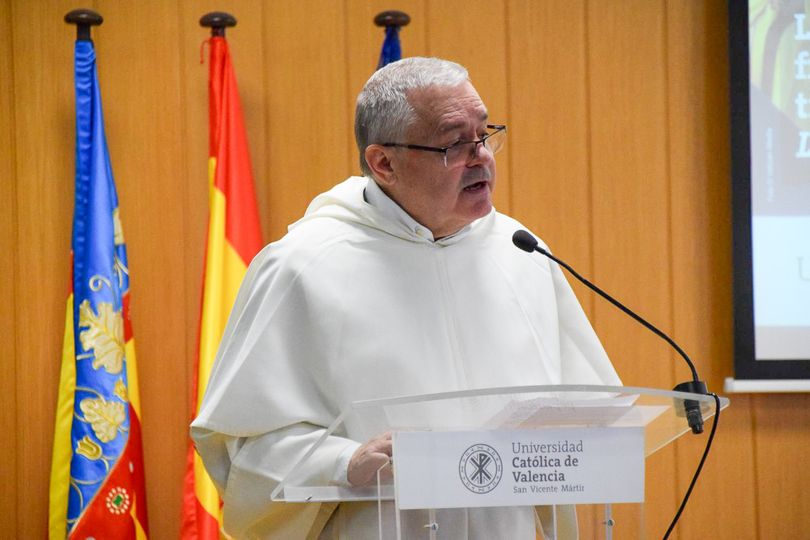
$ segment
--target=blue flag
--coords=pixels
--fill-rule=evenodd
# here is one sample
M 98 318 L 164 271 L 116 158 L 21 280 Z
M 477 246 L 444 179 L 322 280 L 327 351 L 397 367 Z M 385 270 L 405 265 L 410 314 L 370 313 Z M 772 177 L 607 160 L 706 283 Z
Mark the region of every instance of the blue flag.
M 386 26 L 386 36 L 383 44 L 377 69 L 379 69 L 390 63 L 401 59 L 402 55 L 399 34 L 400 26 Z
M 118 210 L 118 200 L 106 141 L 93 42 L 79 39 L 75 45 L 76 130 L 75 201 L 72 243 L 73 261 L 72 293 L 69 297 L 56 424 L 51 489 L 51 536 L 55 535 L 60 527 L 71 538 L 100 537 L 121 538 L 146 538 L 146 507 L 134 347 L 128 311 L 129 273 L 126 250 Z

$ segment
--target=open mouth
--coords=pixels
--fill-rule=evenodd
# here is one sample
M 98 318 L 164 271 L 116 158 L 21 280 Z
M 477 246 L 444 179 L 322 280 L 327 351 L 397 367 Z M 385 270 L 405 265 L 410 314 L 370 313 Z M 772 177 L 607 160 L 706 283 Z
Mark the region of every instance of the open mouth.
M 479 191 L 483 189 L 487 186 L 487 182 L 485 181 L 480 181 L 464 188 L 464 191 L 469 192 L 475 192 Z

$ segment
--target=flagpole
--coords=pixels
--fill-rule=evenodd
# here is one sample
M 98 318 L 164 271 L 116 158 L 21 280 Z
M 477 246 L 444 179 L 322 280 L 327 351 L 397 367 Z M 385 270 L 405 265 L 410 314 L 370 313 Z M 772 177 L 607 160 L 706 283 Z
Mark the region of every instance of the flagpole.
M 77 9 L 71 11 L 64 16 L 65 23 L 77 25 L 77 41 L 91 41 L 91 27 L 103 24 L 103 19 L 101 15 L 94 11 L 87 9 Z
M 374 23 L 378 26 L 385 28 L 385 36 L 377 67 L 379 69 L 392 62 L 399 61 L 402 57 L 402 53 L 399 35 L 401 28 L 409 24 L 411 18 L 408 14 L 401 11 L 394 10 L 390 10 L 379 13 L 374 19 Z
M 234 27 L 237 23 L 235 17 L 228 13 L 224 12 L 210 12 L 201 17 L 199 23 L 201 26 L 211 28 L 211 37 L 225 37 L 225 27 Z

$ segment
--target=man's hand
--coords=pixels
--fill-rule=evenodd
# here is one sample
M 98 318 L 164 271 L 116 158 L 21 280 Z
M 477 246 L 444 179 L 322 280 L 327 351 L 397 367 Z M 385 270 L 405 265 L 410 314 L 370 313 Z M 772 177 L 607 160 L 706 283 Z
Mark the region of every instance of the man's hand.
M 356 450 L 349 463 L 347 476 L 348 482 L 357 487 L 369 485 L 376 482 L 376 472 L 391 461 L 392 451 L 392 432 L 386 432 L 371 439 Z M 381 479 L 390 479 L 392 475 L 392 467 L 387 467 L 381 471 Z

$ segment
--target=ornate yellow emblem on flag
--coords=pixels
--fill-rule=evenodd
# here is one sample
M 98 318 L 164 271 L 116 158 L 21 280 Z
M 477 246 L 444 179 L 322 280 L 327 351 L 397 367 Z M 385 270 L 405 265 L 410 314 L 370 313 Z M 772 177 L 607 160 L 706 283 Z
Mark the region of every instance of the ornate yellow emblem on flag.
M 83 399 L 80 403 L 80 408 L 86 421 L 91 424 L 93 430 L 96 436 L 101 442 L 106 443 L 111 441 L 117 436 L 119 428 L 126 418 L 124 404 L 114 401 L 107 401 L 102 397 L 97 398 L 89 398 Z
M 121 373 L 125 351 L 123 340 L 123 319 L 120 311 L 115 311 L 110 303 L 98 303 L 98 314 L 94 313 L 88 300 L 84 300 L 80 306 L 79 313 L 79 327 L 88 328 L 80 333 L 80 341 L 85 351 L 94 351 L 93 369 L 104 367 L 107 372 L 114 374 Z
M 128 402 L 128 390 L 126 385 L 122 379 L 118 379 L 115 384 L 114 391 L 115 396 L 122 400 L 124 402 Z
M 103 452 L 100 446 L 87 435 L 78 442 L 75 452 L 89 459 L 95 461 L 102 457 Z

